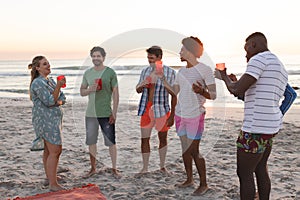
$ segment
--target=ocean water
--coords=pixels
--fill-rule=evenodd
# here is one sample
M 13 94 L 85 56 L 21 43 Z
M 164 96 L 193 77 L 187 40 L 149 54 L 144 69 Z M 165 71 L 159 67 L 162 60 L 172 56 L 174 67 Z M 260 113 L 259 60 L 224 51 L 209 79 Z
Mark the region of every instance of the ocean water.
M 140 95 L 135 92 L 135 87 L 138 81 L 141 70 L 148 64 L 146 58 L 120 58 L 116 59 L 110 59 L 106 65 L 109 66 L 115 70 L 118 76 L 120 96 L 120 103 L 138 104 Z M 30 71 L 27 67 L 31 60 L 17 60 L 15 61 L 0 61 L 0 97 L 28 97 L 29 99 L 28 91 L 30 80 Z M 91 66 L 91 61 L 88 59 L 84 60 L 79 59 L 75 60 L 50 60 L 51 72 L 50 76 L 56 80 L 57 76 L 62 74 L 66 76 L 67 82 L 67 88 L 62 89 L 69 100 L 86 98 L 79 95 L 79 89 L 84 71 L 89 66 Z M 243 106 L 243 103 L 230 95 L 225 86 L 222 82 L 217 80 L 217 99 L 214 101 L 207 101 L 206 105 L 215 105 L 222 106 L 227 105 L 239 107 Z M 300 56 L 293 56 L 289 57 L 286 57 L 282 60 L 289 74 L 289 84 L 295 87 L 300 87 Z M 238 59 L 232 59 L 230 60 L 225 60 L 229 73 L 234 73 L 240 76 L 245 71 L 246 63 Z M 185 63 L 180 63 L 177 56 L 163 59 L 170 66 L 181 66 Z M 296 90 L 298 96 L 294 103 L 296 105 L 300 105 L 300 91 Z

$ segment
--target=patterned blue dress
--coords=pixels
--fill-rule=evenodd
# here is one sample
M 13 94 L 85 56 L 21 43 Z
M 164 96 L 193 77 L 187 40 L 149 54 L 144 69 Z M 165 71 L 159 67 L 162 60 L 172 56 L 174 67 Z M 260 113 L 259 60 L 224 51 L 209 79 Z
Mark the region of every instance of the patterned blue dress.
M 37 140 L 42 138 L 52 144 L 58 145 L 62 145 L 62 123 L 63 111 L 61 107 L 54 102 L 54 98 L 52 94 L 56 86 L 56 82 L 52 78 L 46 79 L 40 75 L 39 77 L 35 78 L 32 83 L 30 88 L 30 92 L 33 104 L 32 113 L 32 120 L 33 126 L 36 134 Z M 66 98 L 62 91 L 61 91 L 58 99 L 65 102 Z

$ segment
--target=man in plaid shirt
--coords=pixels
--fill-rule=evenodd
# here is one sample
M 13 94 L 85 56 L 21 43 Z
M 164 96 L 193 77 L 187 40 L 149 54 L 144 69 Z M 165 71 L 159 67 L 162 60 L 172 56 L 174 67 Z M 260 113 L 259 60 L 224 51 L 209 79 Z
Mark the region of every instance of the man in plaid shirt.
M 158 131 L 160 164 L 160 170 L 163 172 L 167 172 L 165 165 L 165 159 L 167 151 L 167 134 L 168 130 L 174 123 L 175 105 L 176 107 L 177 100 L 176 96 L 172 89 L 172 87 L 175 79 L 176 71 L 167 66 L 163 65 L 161 72 L 156 64 L 161 61 L 163 53 L 161 48 L 158 46 L 153 46 L 146 50 L 148 61 L 150 65 L 142 70 L 139 82 L 136 87 L 137 93 L 142 93 L 139 105 L 138 115 L 141 116 L 140 124 L 141 128 L 141 148 L 143 163 L 143 167 L 139 174 L 142 174 L 148 172 L 148 168 L 150 153 L 150 138 L 153 126 Z M 169 93 L 171 96 L 171 110 L 169 103 Z

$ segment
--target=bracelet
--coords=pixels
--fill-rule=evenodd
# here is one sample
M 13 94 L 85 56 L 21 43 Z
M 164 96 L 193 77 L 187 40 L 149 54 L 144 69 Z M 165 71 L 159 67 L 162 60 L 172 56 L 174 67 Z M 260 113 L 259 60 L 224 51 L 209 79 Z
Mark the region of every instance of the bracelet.
M 164 81 L 166 77 L 164 75 L 159 79 L 162 81 Z

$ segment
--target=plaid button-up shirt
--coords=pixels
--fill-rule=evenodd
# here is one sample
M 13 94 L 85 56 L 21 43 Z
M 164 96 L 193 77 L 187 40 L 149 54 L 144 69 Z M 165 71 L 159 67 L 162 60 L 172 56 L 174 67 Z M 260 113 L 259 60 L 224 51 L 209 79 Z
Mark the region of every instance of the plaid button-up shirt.
M 163 116 L 167 114 L 166 113 L 170 111 L 169 98 L 169 94 L 167 90 L 165 88 L 162 81 L 158 78 L 155 86 L 155 90 L 153 99 L 154 113 L 155 118 L 158 118 Z M 139 105 L 138 114 L 138 116 L 142 116 L 146 110 L 146 106 L 148 102 L 148 88 L 144 88 L 142 94 Z M 164 76 L 166 77 L 166 81 L 172 86 L 173 86 L 175 79 L 176 71 L 171 68 L 167 66 L 163 65 Z M 152 67 L 148 65 L 148 67 L 143 69 L 140 76 L 139 85 L 144 79 L 145 81 L 146 77 L 150 75 L 152 71 Z

